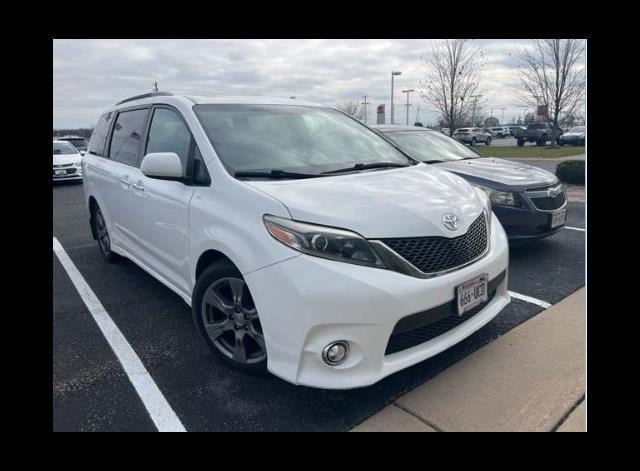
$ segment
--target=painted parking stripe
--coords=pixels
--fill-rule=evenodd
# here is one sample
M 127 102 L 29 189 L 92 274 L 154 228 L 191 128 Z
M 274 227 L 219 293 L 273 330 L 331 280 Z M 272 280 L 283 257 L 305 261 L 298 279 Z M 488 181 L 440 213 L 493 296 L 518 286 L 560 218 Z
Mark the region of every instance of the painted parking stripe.
M 163 395 L 132 347 L 115 324 L 57 239 L 53 237 L 53 249 L 83 301 L 118 359 L 159 432 L 186 432 L 185 428 Z
M 565 229 L 573 230 L 578 231 L 584 232 L 587 230 L 583 228 L 582 228 L 567 226 L 565 226 Z
M 545 301 L 518 293 L 509 290 L 509 294 L 514 298 L 534 304 L 535 304 L 545 309 L 551 307 L 551 304 Z

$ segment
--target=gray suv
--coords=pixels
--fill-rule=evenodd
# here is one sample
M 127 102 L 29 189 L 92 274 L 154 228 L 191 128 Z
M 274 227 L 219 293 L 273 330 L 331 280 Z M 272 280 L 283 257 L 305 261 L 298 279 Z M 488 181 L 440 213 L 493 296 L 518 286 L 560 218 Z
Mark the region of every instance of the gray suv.
M 470 144 L 472 146 L 478 143 L 484 142 L 488 146 L 491 142 L 492 138 L 491 134 L 487 132 L 481 128 L 458 128 L 454 133 L 452 137 L 457 140 L 466 144 Z

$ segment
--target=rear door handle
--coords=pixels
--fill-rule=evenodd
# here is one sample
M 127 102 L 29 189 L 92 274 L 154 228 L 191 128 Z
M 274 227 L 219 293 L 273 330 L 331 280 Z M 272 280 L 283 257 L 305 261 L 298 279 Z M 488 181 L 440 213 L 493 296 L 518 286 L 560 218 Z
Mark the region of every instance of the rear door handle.
M 143 190 L 144 192 L 144 187 L 143 185 L 134 183 L 134 184 L 131 185 L 134 189 L 142 192 Z
M 122 183 L 123 188 L 127 189 L 131 186 L 130 181 L 128 175 L 127 177 L 123 178 L 120 179 L 121 185 Z

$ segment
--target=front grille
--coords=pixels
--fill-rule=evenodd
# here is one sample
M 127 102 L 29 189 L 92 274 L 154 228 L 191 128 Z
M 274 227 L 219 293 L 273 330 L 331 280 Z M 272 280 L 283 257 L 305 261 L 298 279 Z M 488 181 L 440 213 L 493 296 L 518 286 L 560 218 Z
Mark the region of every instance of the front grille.
M 558 209 L 564 205 L 566 201 L 566 196 L 563 190 L 554 197 L 549 196 L 541 197 L 532 197 L 531 199 L 536 208 L 540 210 L 554 210 Z
M 72 167 L 73 165 L 73 163 L 69 163 L 71 164 L 54 165 L 53 166 L 54 169 L 58 169 Z
M 457 314 L 457 304 L 455 298 L 449 302 L 433 308 L 402 318 L 396 325 L 386 347 L 385 356 L 417 346 L 447 332 L 468 320 L 485 308 L 495 296 L 497 289 L 506 276 L 506 270 L 488 282 L 488 301 L 485 302 L 466 312 L 461 316 Z
M 74 168 L 68 168 L 66 169 L 65 170 L 65 174 L 67 175 L 76 173 L 76 169 Z M 52 175 L 55 176 L 62 176 L 60 175 L 56 175 L 56 169 L 52 170 Z
M 487 247 L 488 240 L 484 212 L 472 224 L 465 234 L 455 238 L 435 237 L 411 238 L 381 239 L 386 245 L 424 273 L 432 273 L 446 270 L 461 266 L 474 260 L 484 253 Z

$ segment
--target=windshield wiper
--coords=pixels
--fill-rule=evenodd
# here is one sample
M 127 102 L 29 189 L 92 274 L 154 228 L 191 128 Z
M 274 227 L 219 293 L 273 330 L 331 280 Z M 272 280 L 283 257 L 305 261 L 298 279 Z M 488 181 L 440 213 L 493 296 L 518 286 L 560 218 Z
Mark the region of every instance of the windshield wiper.
M 373 163 L 357 163 L 353 166 L 339 169 L 322 172 L 322 174 L 331 174 L 342 173 L 352 171 L 356 171 L 372 169 L 381 168 L 390 168 L 407 167 L 411 165 L 410 163 L 405 164 L 394 162 L 377 162 Z
M 428 164 L 433 164 L 445 162 L 445 160 L 426 160 L 421 162 Z
M 290 172 L 279 169 L 275 169 L 268 171 L 239 171 L 234 173 L 234 177 L 260 177 L 276 179 L 282 178 L 297 179 L 320 177 L 324 175 L 318 174 L 313 174 Z

